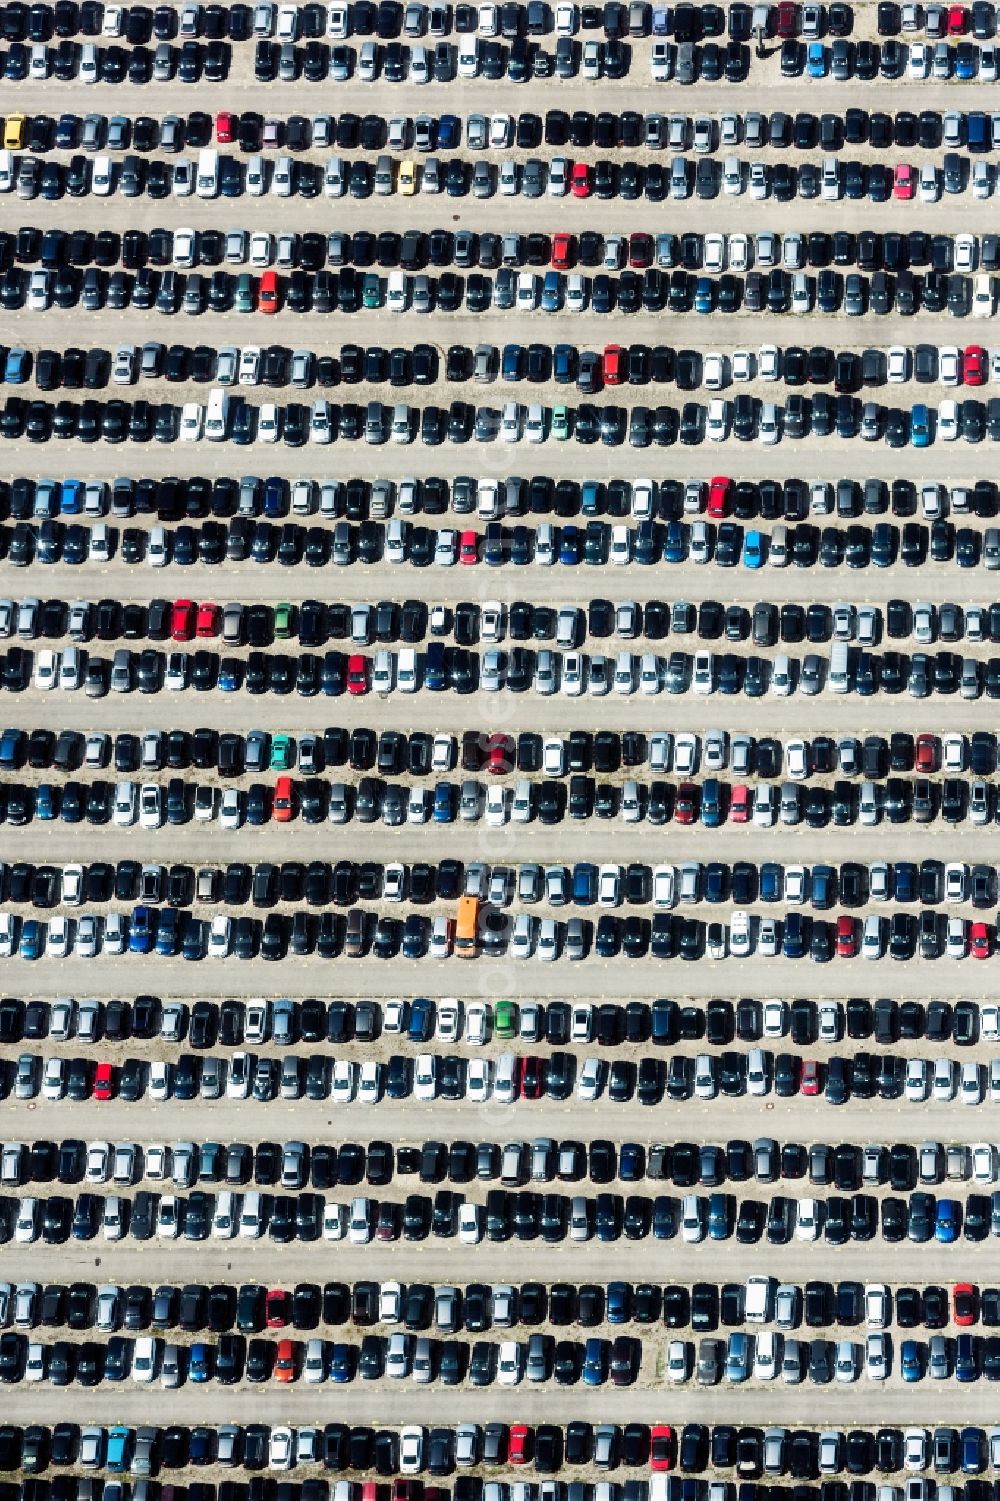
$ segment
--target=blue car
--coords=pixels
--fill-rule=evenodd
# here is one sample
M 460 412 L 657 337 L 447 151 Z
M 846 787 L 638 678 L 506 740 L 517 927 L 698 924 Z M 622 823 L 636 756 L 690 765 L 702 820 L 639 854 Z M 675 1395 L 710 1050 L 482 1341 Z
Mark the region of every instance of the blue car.
M 419 1044 L 429 1041 L 433 1033 L 434 1007 L 430 999 L 417 997 L 411 1002 L 408 1025 L 408 1039 L 411 1044 Z
M 178 934 L 178 919 L 179 915 L 176 909 L 167 907 L 161 910 L 158 917 L 155 944 L 155 952 L 161 957 L 171 957 L 177 952 Z
M 971 1334 L 964 1332 L 957 1337 L 954 1373 L 957 1381 L 963 1383 L 973 1382 L 979 1377 L 974 1343 Z M 966 1436 L 963 1432 L 963 1457 L 962 1468 L 965 1473 L 977 1473 L 980 1467 L 978 1433 L 975 1440 L 975 1452 L 970 1454 L 971 1466 L 967 1469 L 965 1449 Z M 975 1430 L 966 1430 L 971 1434 Z
M 788 959 L 799 959 L 803 957 L 805 950 L 804 925 L 802 915 L 796 912 L 790 912 L 785 915 L 784 924 L 782 952 L 784 957 Z
M 723 819 L 723 810 L 721 790 L 719 780 L 713 776 L 705 780 L 703 784 L 700 811 L 700 821 L 703 827 L 710 828 L 720 827 Z
M 4 372 L 4 383 L 18 385 L 24 383 L 28 380 L 31 368 L 31 360 L 27 350 L 22 347 L 13 347 L 9 351 L 6 358 Z
M 454 820 L 451 783 L 441 782 L 434 787 L 434 794 L 432 818 L 434 823 L 450 823 Z
M 584 1384 L 590 1386 L 598 1386 L 604 1384 L 605 1372 L 605 1362 L 604 1343 L 600 1338 L 592 1337 L 586 1341 L 582 1376 Z
M 757 530 L 749 530 L 745 536 L 743 554 L 743 562 L 745 567 L 752 570 L 757 570 L 762 567 L 765 559 L 765 547 L 764 534 Z
M 23 762 L 25 739 L 24 733 L 21 729 L 8 727 L 0 735 L 0 768 L 6 771 L 14 770 Z
M 20 936 L 19 951 L 20 957 L 29 960 L 35 960 L 39 958 L 43 948 L 43 932 L 42 925 L 37 919 L 26 919 L 23 923 Z
M 575 363 L 575 352 L 574 347 L 566 344 L 557 344 L 553 351 L 553 379 L 559 384 L 568 384 L 572 382 Z
M 504 382 L 516 382 L 522 379 L 524 350 L 520 344 L 506 344 L 503 349 L 501 371 Z
M 663 553 L 664 561 L 671 563 L 683 562 L 685 550 L 682 524 L 676 520 L 668 522 L 664 538 Z
M 560 535 L 559 560 L 560 564 L 574 566 L 579 563 L 580 555 L 580 541 L 578 527 L 570 524 L 562 527 Z
M 71 479 L 62 481 L 60 496 L 60 513 L 66 515 L 77 515 L 82 514 L 84 507 L 84 487 L 82 481 Z
M 807 55 L 807 61 L 806 65 L 807 73 L 810 78 L 820 79 L 826 76 L 827 66 L 826 52 L 823 43 L 818 41 L 814 41 L 809 44 Z
M 913 406 L 911 413 L 911 443 L 914 448 L 925 448 L 931 444 L 931 428 L 929 410 L 926 404 L 918 403 Z
M 980 1473 L 983 1468 L 983 1448 L 981 1431 L 973 1427 L 968 1427 L 961 1430 L 960 1439 L 961 1469 L 963 1474 L 967 1475 Z M 959 1343 L 964 1338 L 971 1341 L 971 1336 L 959 1336 Z
M 903 1381 L 907 1383 L 913 1383 L 918 1382 L 922 1379 L 923 1371 L 920 1353 L 920 1347 L 917 1341 L 910 1339 L 902 1341 L 900 1349 L 900 1371 Z
M 452 150 L 459 147 L 461 136 L 461 125 L 458 117 L 452 114 L 445 114 L 439 117 L 437 133 L 437 150 Z
M 558 311 L 561 305 L 561 281 L 559 272 L 549 270 L 544 276 L 541 295 L 541 311 L 552 312 Z
M 694 309 L 696 313 L 706 314 L 712 312 L 713 301 L 711 280 L 707 277 L 702 276 L 697 279 L 694 297 Z
M 189 1378 L 193 1383 L 200 1384 L 206 1383 L 210 1376 L 210 1362 L 208 1345 L 202 1342 L 196 1342 L 191 1347 L 189 1365 Z
M 55 792 L 53 785 L 49 783 L 41 783 L 36 790 L 35 805 L 35 817 L 43 821 L 51 821 L 55 819 L 57 814 L 57 808 Z
M 220 660 L 217 687 L 224 692 L 234 692 L 238 690 L 239 684 L 239 674 L 237 661 L 233 658 L 227 657 Z
M 153 909 L 146 906 L 136 906 L 132 912 L 129 928 L 129 953 L 147 954 L 152 951 L 155 933 L 155 919 Z
M 279 477 L 271 476 L 265 482 L 263 514 L 266 518 L 275 519 L 285 515 L 288 508 L 284 481 Z
M 632 1142 L 626 1142 L 621 1145 L 619 1152 L 619 1179 L 624 1182 L 636 1182 L 642 1180 L 645 1174 L 645 1153 L 641 1144 Z M 610 1321 L 610 1286 L 609 1289 L 609 1311 L 608 1316 Z
M 949 1244 L 955 1242 L 959 1235 L 961 1220 L 959 1204 L 955 1200 L 943 1199 L 937 1202 L 934 1232 L 936 1241 L 943 1244 Z
M 606 1315 L 608 1323 L 617 1324 L 627 1322 L 630 1317 L 630 1308 L 628 1286 L 625 1282 L 615 1281 L 609 1283 L 607 1287 L 606 1308 Z
M 344 1384 L 351 1380 L 351 1347 L 348 1343 L 339 1342 L 333 1345 L 330 1366 L 329 1380 L 338 1384 Z
M 968 81 L 974 78 L 976 73 L 976 61 L 979 49 L 967 44 L 959 44 L 954 53 L 955 78 L 962 81 Z
M 109 1471 L 119 1473 L 125 1470 L 127 1466 L 130 1432 L 129 1428 L 115 1425 L 108 1431 L 106 1465 Z

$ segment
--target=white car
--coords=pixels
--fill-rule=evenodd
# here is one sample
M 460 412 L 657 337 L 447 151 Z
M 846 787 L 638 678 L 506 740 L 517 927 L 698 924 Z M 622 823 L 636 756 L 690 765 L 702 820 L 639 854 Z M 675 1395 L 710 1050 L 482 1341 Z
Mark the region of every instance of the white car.
M 484 1103 L 489 1099 L 491 1091 L 491 1067 L 489 1059 L 477 1058 L 470 1059 L 467 1065 L 465 1087 L 466 1098 L 475 1103 Z
M 415 1061 L 413 1079 L 413 1095 L 416 1100 L 422 1102 L 429 1102 L 435 1100 L 437 1093 L 437 1075 L 436 1056 L 428 1053 L 419 1053 Z
M 779 1352 L 779 1336 L 772 1331 L 761 1331 L 756 1335 L 754 1347 L 753 1375 L 756 1380 L 773 1381 L 777 1375 Z
M 865 1342 L 865 1371 L 869 1380 L 881 1382 L 885 1380 L 888 1374 L 888 1344 L 887 1335 L 883 1333 L 872 1333 L 867 1335 Z
M 578 1074 L 576 1088 L 577 1099 L 587 1102 L 592 1102 L 597 1099 L 601 1087 L 602 1071 L 600 1062 L 595 1056 L 587 1056 L 584 1060 Z
M 729 947 L 732 957 L 737 958 L 747 957 L 751 951 L 751 929 L 749 913 L 742 909 L 737 909 L 731 915 L 729 927 Z
M 131 1373 L 133 1381 L 139 1384 L 150 1384 L 155 1377 L 156 1367 L 157 1340 L 149 1335 L 136 1338 L 133 1350 Z
M 666 1361 L 666 1377 L 668 1382 L 672 1384 L 681 1384 L 687 1381 L 689 1373 L 688 1347 L 686 1341 L 682 1339 L 673 1339 L 668 1342 Z
M 725 358 L 721 353 L 709 352 L 703 357 L 702 384 L 709 390 L 721 390 L 726 383 L 725 376 Z
M 674 771 L 680 777 L 686 777 L 694 774 L 697 768 L 699 744 L 696 735 L 685 733 L 676 735 L 674 747 Z
M 231 918 L 225 914 L 217 914 L 212 920 L 209 935 L 207 951 L 210 957 L 219 958 L 225 958 L 229 955 L 231 944 Z
M 57 653 L 49 649 L 42 649 L 37 654 L 34 675 L 34 686 L 37 690 L 48 691 L 53 689 L 57 681 L 59 660 Z
M 466 1013 L 465 1032 L 466 1043 L 471 1046 L 483 1046 L 489 1041 L 492 1025 L 492 1011 L 488 1002 L 473 1002 L 468 1005 Z
M 418 1474 L 423 1466 L 423 1429 L 413 1424 L 402 1428 L 399 1433 L 399 1469 L 402 1474 Z
M 675 901 L 675 871 L 673 865 L 659 865 L 653 869 L 653 902 L 655 906 L 662 908 L 669 908 L 673 906 Z
M 941 346 L 938 352 L 938 377 L 941 384 L 947 386 L 959 386 L 962 382 L 962 358 L 957 346 Z
M 522 1346 L 516 1341 L 504 1341 L 500 1343 L 496 1378 L 499 1386 L 512 1386 L 519 1385 L 523 1376 L 524 1364 Z
M 294 1437 L 291 1429 L 283 1426 L 277 1426 L 270 1429 L 268 1457 L 268 1468 L 273 1470 L 284 1471 L 291 1469 L 294 1459 Z

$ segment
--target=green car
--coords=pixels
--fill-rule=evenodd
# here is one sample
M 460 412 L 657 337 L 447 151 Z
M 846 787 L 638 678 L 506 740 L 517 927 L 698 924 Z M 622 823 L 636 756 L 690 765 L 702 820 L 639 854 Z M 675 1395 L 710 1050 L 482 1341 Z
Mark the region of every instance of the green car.
M 382 307 L 382 288 L 381 279 L 376 272 L 367 272 L 363 279 L 362 302 L 364 309 L 376 309 Z
M 570 430 L 568 409 L 566 405 L 561 404 L 553 407 L 551 413 L 550 435 L 552 439 L 563 441 L 570 438 Z
M 277 771 L 286 771 L 292 768 L 294 760 L 294 744 L 291 736 L 283 733 L 273 735 L 271 744 L 270 761 L 271 769 Z
M 494 1021 L 495 1035 L 502 1039 L 509 1039 L 515 1036 L 517 1025 L 517 1008 L 515 1003 L 508 1000 L 500 1000 L 495 1004 Z
M 275 639 L 288 639 L 292 636 L 293 614 L 293 607 L 291 603 L 283 602 L 274 605 L 274 618 L 273 633 Z
M 243 273 L 238 277 L 233 298 L 233 308 L 234 312 L 247 313 L 254 311 L 256 301 L 254 289 L 254 280 L 251 274 Z

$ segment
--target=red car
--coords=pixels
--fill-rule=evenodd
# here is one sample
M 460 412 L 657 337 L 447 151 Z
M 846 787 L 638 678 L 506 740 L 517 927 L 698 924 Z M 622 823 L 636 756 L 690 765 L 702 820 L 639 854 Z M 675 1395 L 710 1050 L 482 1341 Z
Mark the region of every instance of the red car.
M 543 1073 L 541 1059 L 535 1055 L 530 1055 L 519 1058 L 518 1063 L 521 1096 L 528 1100 L 537 1100 L 542 1097 L 543 1089 Z
M 578 198 L 589 198 L 591 191 L 591 181 L 590 168 L 586 163 L 578 162 L 573 165 L 570 177 L 570 187 L 572 195 Z
M 487 771 L 492 775 L 505 775 L 514 769 L 514 744 L 512 736 L 502 732 L 498 732 L 490 735 L 487 744 Z
M 698 790 L 694 783 L 683 782 L 678 785 L 675 798 L 674 817 L 676 822 L 683 825 L 693 824 L 697 816 L 698 806 Z
M 646 269 L 652 265 L 655 251 L 655 243 L 651 234 L 644 232 L 635 232 L 630 236 L 629 245 L 629 265 L 634 269 Z
M 970 935 L 970 950 L 973 957 L 977 959 L 985 959 L 990 957 L 991 948 L 989 927 L 985 922 L 976 921 L 971 924 Z
M 913 167 L 909 164 L 901 163 L 896 165 L 894 171 L 893 194 L 896 199 L 904 201 L 913 200 L 915 193 L 917 176 Z
M 551 258 L 551 264 L 554 269 L 561 270 L 571 269 L 575 261 L 575 236 L 568 233 L 558 233 L 553 236 Z
M 707 515 L 718 520 L 727 516 L 730 482 L 729 478 L 720 476 L 711 478 L 707 506 Z
M 814 1097 L 818 1095 L 820 1087 L 819 1080 L 819 1066 L 817 1061 L 813 1059 L 807 1059 L 803 1061 L 800 1082 L 800 1092 L 803 1096 Z
M 271 1328 L 279 1328 L 287 1326 L 290 1320 L 290 1295 L 285 1289 L 272 1288 L 267 1291 L 265 1301 L 265 1307 L 266 1327 Z
M 292 820 L 294 809 L 294 796 L 291 776 L 283 775 L 278 777 L 275 785 L 272 809 L 272 815 L 275 822 L 284 823 Z
M 606 386 L 616 386 L 622 384 L 624 372 L 624 349 L 620 345 L 612 344 L 606 346 L 603 353 L 603 378 Z
M 857 953 L 857 937 L 856 924 L 854 918 L 848 915 L 842 915 L 837 918 L 836 931 L 836 950 L 838 957 L 855 957 Z
M 196 611 L 192 600 L 182 599 L 174 602 L 171 612 L 171 639 L 178 642 L 187 642 L 193 639 L 196 621 Z
M 113 1090 L 113 1078 L 112 1065 L 106 1061 L 97 1065 L 94 1082 L 93 1095 L 96 1100 L 107 1101 L 112 1098 Z
M 777 12 L 776 30 L 779 37 L 785 39 L 797 36 L 799 29 L 799 7 L 793 0 L 780 0 Z
M 472 530 L 466 530 L 461 533 L 458 560 L 461 565 L 472 566 L 478 563 L 478 534 Z
M 954 1311 L 953 1315 L 955 1324 L 961 1327 L 967 1327 L 974 1324 L 977 1320 L 978 1314 L 978 1299 L 975 1287 L 967 1283 L 954 1284 L 952 1291 Z
M 675 1446 L 674 1431 L 670 1425 L 658 1424 L 651 1427 L 650 1438 L 651 1443 L 650 1456 L 650 1467 L 655 1472 L 670 1471 L 674 1466 Z
M 196 626 L 196 637 L 203 639 L 214 637 L 218 631 L 218 608 L 214 603 L 203 602 L 198 606 Z
M 368 658 L 360 654 L 351 654 L 348 659 L 347 678 L 347 688 L 350 696 L 362 696 L 367 694 L 369 687 Z
M 947 16 L 947 30 L 949 35 L 963 35 L 967 29 L 968 17 L 967 12 L 963 6 L 949 6 Z
M 981 346 L 971 345 L 964 350 L 964 384 L 971 386 L 979 386 L 985 383 L 988 371 L 988 358 L 985 350 Z
M 938 737 L 932 734 L 923 733 L 917 736 L 915 751 L 915 767 L 917 771 L 927 773 L 938 771 L 940 749 Z
M 274 315 L 278 309 L 278 288 L 277 273 L 273 270 L 265 270 L 261 277 L 258 298 L 258 310 L 265 315 Z
M 530 1428 L 524 1424 L 512 1424 L 509 1429 L 508 1442 L 508 1460 L 511 1464 L 520 1465 L 527 1463 L 530 1455 Z
M 236 118 L 230 111 L 221 111 L 216 118 L 216 138 L 218 144 L 229 144 L 234 140 L 237 128 Z
M 752 801 L 749 787 L 744 784 L 738 784 L 732 788 L 729 816 L 730 823 L 745 824 L 750 821 L 752 808 Z
M 295 1347 L 292 1340 L 284 1339 L 278 1342 L 273 1374 L 276 1381 L 282 1384 L 292 1383 L 296 1377 L 296 1368 Z

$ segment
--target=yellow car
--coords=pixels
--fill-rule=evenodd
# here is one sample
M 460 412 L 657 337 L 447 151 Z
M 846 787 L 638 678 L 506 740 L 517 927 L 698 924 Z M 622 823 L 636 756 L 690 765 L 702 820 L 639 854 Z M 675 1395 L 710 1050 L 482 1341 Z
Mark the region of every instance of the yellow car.
M 397 181 L 397 188 L 399 193 L 404 196 L 412 196 L 416 192 L 417 180 L 417 171 L 416 164 L 411 158 L 400 162 Z
M 27 117 L 23 114 L 15 114 L 5 118 L 3 133 L 3 149 L 14 150 L 22 149 L 26 145 Z

